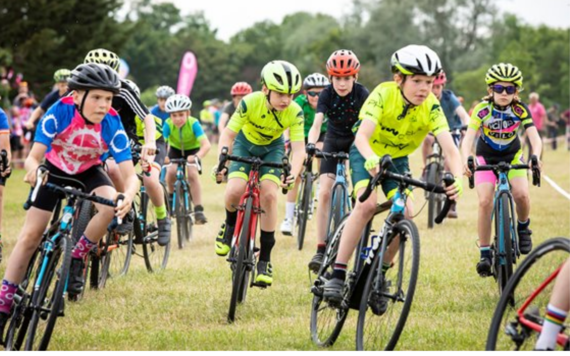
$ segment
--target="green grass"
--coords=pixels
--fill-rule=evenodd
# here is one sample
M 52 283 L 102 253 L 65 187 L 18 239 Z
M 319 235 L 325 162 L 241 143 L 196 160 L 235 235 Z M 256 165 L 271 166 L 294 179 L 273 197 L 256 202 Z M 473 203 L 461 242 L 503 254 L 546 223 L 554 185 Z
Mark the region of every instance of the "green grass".
M 231 290 L 231 277 L 228 263 L 214 254 L 213 241 L 224 215 L 223 204 L 224 186 L 214 184 L 206 174 L 202 177 L 208 225 L 195 227 L 193 240 L 183 251 L 173 247 L 168 267 L 163 273 L 147 274 L 141 257 L 134 256 L 127 277 L 110 280 L 104 290 L 96 292 L 88 290 L 85 299 L 76 304 L 66 303 L 66 316 L 58 320 L 50 346 L 52 350 L 315 350 L 309 331 L 311 296 L 307 265 L 314 252 L 315 238 L 315 221 L 309 223 L 306 248 L 298 252 L 294 239 L 278 233 L 272 259 L 274 263 L 274 286 L 266 290 L 250 289 L 246 303 L 237 309 L 237 323 L 228 325 L 226 319 Z M 410 316 L 398 345 L 398 350 L 483 350 L 491 318 L 499 296 L 493 279 L 480 279 L 474 268 L 478 258 L 476 224 L 477 200 L 475 192 L 468 189 L 465 181 L 466 192 L 459 205 L 460 218 L 429 231 L 426 227 L 426 208 L 415 220 L 421 234 L 421 264 L 416 293 Z M 544 182 L 542 188 L 531 187 L 532 213 L 532 227 L 535 244 L 555 236 L 570 236 L 570 202 Z M 21 207 L 29 189 L 22 183 L 23 171 L 14 172 L 5 191 L 5 214 L 3 223 L 4 257 L 0 270 L 1 274 L 24 221 L 24 212 Z M 570 154 L 561 150 L 557 152 L 546 151 L 544 171 L 566 190 L 570 188 Z M 357 312 L 351 311 L 343 330 L 332 350 L 354 350 Z M 419 174 L 419 152 L 411 157 L 415 175 Z M 205 161 L 205 173 L 213 166 L 215 157 L 212 153 Z M 423 194 L 416 193 L 416 212 L 423 204 Z M 284 199 L 279 199 L 280 224 L 284 209 Z

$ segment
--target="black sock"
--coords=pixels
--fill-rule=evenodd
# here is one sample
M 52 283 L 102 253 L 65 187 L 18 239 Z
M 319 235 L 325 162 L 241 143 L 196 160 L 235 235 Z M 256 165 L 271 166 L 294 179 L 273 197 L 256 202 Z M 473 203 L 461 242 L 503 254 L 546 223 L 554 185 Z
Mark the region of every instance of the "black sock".
M 200 211 L 203 212 L 204 210 L 203 206 L 201 205 L 197 205 L 195 206 L 195 210 L 196 212 Z
M 519 219 L 518 222 L 517 230 L 524 230 L 528 229 L 528 228 L 530 224 L 530 218 L 525 222 L 521 222 Z
M 324 244 L 318 244 L 317 249 L 317 253 L 322 253 L 323 255 L 326 251 L 326 244 L 322 243 Z
M 275 243 L 275 236 L 274 238 L 275 233 L 274 231 L 270 232 L 268 232 L 261 230 L 260 241 L 260 251 L 259 260 L 262 261 L 269 262 L 272 249 L 274 247 Z
M 237 210 L 233 212 L 230 212 L 230 211 L 226 209 L 226 224 L 233 227 L 235 226 L 237 219 Z
M 337 263 L 335 263 L 332 275 L 332 278 L 336 278 L 340 279 L 344 281 L 346 278 L 346 276 L 347 264 Z

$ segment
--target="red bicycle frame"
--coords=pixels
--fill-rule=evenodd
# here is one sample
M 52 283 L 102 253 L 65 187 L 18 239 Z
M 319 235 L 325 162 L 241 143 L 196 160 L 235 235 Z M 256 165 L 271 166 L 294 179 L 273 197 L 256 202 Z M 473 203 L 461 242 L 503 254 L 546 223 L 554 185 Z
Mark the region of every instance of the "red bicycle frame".
M 233 234 L 231 246 L 239 246 L 239 236 L 241 232 L 246 210 L 246 200 L 250 197 L 252 197 L 252 215 L 250 221 L 249 232 L 250 248 L 252 248 L 255 243 L 255 239 L 257 227 L 258 216 L 260 212 L 260 202 L 259 175 L 259 171 L 252 169 L 249 174 L 248 182 L 244 194 L 241 196 L 238 208 L 238 212 L 235 229 Z
M 558 268 L 558 269 L 551 274 L 528 298 L 522 306 L 517 311 L 519 322 L 526 327 L 535 331 L 539 333 L 543 332 L 542 331 L 543 326 L 535 322 L 527 319 L 524 314 L 525 310 L 540 293 L 554 280 L 555 280 L 564 264 L 563 262 Z M 569 337 L 563 333 L 559 333 L 557 337 L 557 345 L 564 347 L 569 342 Z

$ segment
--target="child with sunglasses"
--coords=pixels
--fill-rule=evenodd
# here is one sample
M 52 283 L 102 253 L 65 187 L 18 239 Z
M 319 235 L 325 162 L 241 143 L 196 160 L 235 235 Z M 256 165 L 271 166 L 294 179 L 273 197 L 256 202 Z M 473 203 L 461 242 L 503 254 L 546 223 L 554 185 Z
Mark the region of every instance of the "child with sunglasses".
M 306 147 L 307 154 L 311 155 L 315 153 L 316 144 L 325 116 L 328 118 L 327 130 L 324 141 L 323 151 L 328 153 L 339 152 L 348 153 L 354 141 L 354 134 L 351 129 L 357 122 L 360 109 L 368 97 L 369 91 L 366 87 L 357 82 L 360 65 L 358 58 L 352 51 L 343 49 L 334 52 L 329 58 L 326 65 L 331 84 L 324 89 L 319 97 L 317 109 L 313 125 L 309 133 L 308 143 Z M 335 180 L 337 160 L 333 159 L 321 161 L 320 170 L 317 216 L 317 251 L 309 264 L 309 269 L 316 273 L 320 268 L 326 247 L 325 236 L 331 196 L 331 191 Z
M 319 73 L 313 73 L 306 77 L 303 82 L 303 93 L 293 100 L 303 109 L 304 117 L 304 126 L 305 144 L 307 144 L 310 130 L 313 124 L 320 95 L 325 87 L 329 86 L 330 83 L 327 77 Z M 295 202 L 300 182 L 301 182 L 301 176 L 298 176 L 293 189 L 287 194 L 286 211 L 285 219 L 281 225 L 281 231 L 283 235 L 292 236 Z M 325 134 L 327 128 L 326 119 L 321 128 L 315 148 L 322 149 Z M 288 130 L 283 134 L 288 136 Z M 288 141 L 288 137 L 286 137 L 286 142 Z
M 480 133 L 476 148 L 477 161 L 479 165 L 496 164 L 502 161 L 517 164 L 523 163 L 521 144 L 517 133 L 518 127 L 523 126 L 534 150 L 534 154 L 539 158 L 542 148 L 541 141 L 529 110 L 527 106 L 519 100 L 518 95 L 522 87 L 523 79 L 521 71 L 515 66 L 509 63 L 501 63 L 492 66 L 487 72 L 485 79 L 488 86 L 488 95 L 474 108 L 462 147 L 462 152 L 465 163 L 465 174 L 471 177 L 471 173 L 467 166 L 467 159 L 471 154 L 471 148 L 479 129 Z M 493 207 L 493 196 L 497 179 L 492 171 L 475 172 L 475 180 L 476 188 L 479 199 L 479 209 L 478 228 L 480 252 L 481 256 L 476 268 L 481 277 L 491 276 L 492 253 L 490 248 L 492 211 Z M 526 170 L 511 170 L 508 175 L 516 205 L 516 209 L 518 220 L 517 230 L 519 239 L 519 247 L 522 254 L 527 254 L 532 250 L 532 245 L 529 214 L 530 210 L 527 175 Z

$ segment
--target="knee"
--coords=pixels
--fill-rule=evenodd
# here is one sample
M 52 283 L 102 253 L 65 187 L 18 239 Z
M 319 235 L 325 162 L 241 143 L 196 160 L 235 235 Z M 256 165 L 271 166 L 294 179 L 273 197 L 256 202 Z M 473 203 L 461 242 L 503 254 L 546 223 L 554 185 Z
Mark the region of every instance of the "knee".
M 277 203 L 277 190 L 273 189 L 271 190 L 262 191 L 261 194 L 260 201 L 261 205 L 266 206 L 270 206 Z
M 519 190 L 513 190 L 512 194 L 514 199 L 517 203 L 518 204 L 523 204 L 529 202 L 529 196 L 528 191 L 521 189 Z
M 41 238 L 41 233 L 37 233 L 29 230 L 23 230 L 17 242 L 18 247 L 26 252 L 31 253 L 37 249 Z
M 479 200 L 479 207 L 481 210 L 488 211 L 492 209 L 493 205 L 493 196 L 486 196 L 484 197 L 480 197 Z
M 239 201 L 240 198 L 243 192 L 240 190 L 235 188 L 235 187 L 232 189 L 228 189 L 226 192 L 226 202 L 230 202 L 231 203 Z
M 375 199 L 367 199 L 366 201 L 362 203 L 358 202 L 355 207 L 355 213 L 365 217 L 370 218 L 374 213 L 376 209 L 376 203 Z

